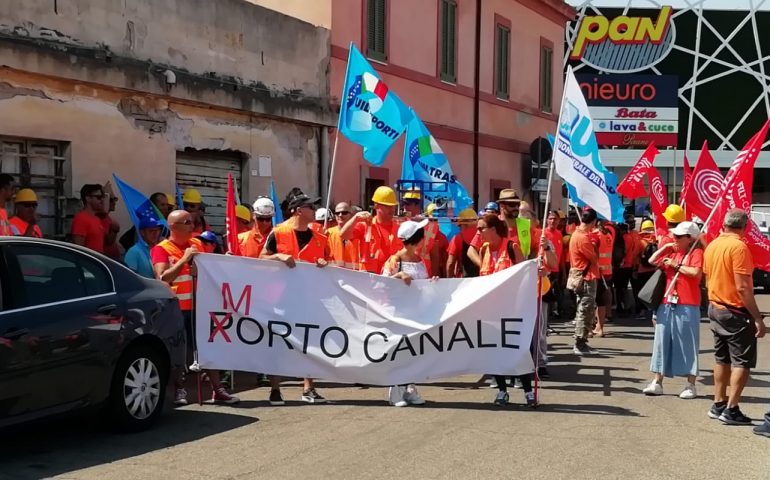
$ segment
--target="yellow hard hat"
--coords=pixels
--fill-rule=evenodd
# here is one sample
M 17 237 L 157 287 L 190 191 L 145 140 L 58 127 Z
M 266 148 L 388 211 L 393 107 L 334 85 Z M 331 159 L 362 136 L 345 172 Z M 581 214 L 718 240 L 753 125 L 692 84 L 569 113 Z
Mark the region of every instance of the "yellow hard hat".
M 373 195 L 371 200 L 375 203 L 388 206 L 397 206 L 397 200 L 395 192 L 392 188 L 385 186 L 379 186 L 375 191 Z
M 15 198 L 15 203 L 39 202 L 36 193 L 30 189 L 26 188 L 18 191 Z
M 247 207 L 243 205 L 237 205 L 235 211 L 236 217 L 245 221 L 249 222 L 251 219 L 251 213 Z
M 421 194 L 418 188 L 413 188 L 404 193 L 404 194 L 402 198 L 406 200 L 418 200 L 421 198 Z
M 666 209 L 662 216 L 669 222 L 672 223 L 680 223 L 685 221 L 685 213 L 682 207 L 676 204 L 670 204 Z
M 458 218 L 458 223 L 465 223 L 474 222 L 478 219 L 477 214 L 474 210 L 470 208 L 466 208 L 459 213 Z
M 171 206 L 176 206 L 176 200 L 173 194 L 166 193 L 167 203 Z
M 428 217 L 432 217 L 433 214 L 437 207 L 437 205 L 435 203 L 431 203 L 426 206 L 425 213 Z
M 646 220 L 642 222 L 641 226 L 641 230 L 655 229 L 654 224 L 651 220 Z
M 198 204 L 202 204 L 202 199 L 201 195 L 198 190 L 191 188 L 185 191 L 183 195 L 183 202 L 185 203 Z

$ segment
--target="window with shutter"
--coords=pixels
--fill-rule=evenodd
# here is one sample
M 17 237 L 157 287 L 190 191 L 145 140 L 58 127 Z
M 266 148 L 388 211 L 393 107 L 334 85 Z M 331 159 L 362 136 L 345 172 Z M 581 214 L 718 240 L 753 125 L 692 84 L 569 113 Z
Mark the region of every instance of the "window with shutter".
M 540 65 L 540 110 L 547 113 L 552 113 L 553 77 L 553 49 L 549 47 L 543 46 L 541 48 Z
M 455 0 L 441 0 L 441 40 L 440 51 L 441 55 L 440 62 L 440 76 L 441 80 L 454 83 L 457 77 L 456 70 L 456 56 L 457 52 L 455 39 L 456 25 L 456 14 L 457 4 Z
M 495 57 L 496 61 L 495 68 L 495 92 L 497 97 L 501 99 L 508 99 L 509 95 L 509 71 L 510 67 L 509 63 L 510 51 L 510 29 L 502 25 L 497 24 L 496 47 L 496 52 Z
M 387 0 L 368 0 L 367 11 L 367 56 L 372 59 L 382 61 L 387 61 L 386 42 L 386 24 Z

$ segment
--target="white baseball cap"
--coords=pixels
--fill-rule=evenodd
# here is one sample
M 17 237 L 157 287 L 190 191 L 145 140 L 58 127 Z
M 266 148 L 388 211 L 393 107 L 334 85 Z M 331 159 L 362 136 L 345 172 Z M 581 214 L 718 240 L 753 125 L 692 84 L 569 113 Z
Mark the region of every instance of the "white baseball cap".
M 682 236 L 687 235 L 695 239 L 699 238 L 700 230 L 696 224 L 692 222 L 686 221 L 682 222 L 672 229 L 671 230 L 672 235 Z
M 271 199 L 265 197 L 257 198 L 253 205 L 254 214 L 261 217 L 273 217 L 275 213 L 275 208 L 274 204 Z
M 426 218 L 418 222 L 412 221 L 406 221 L 402 223 L 399 227 L 397 237 L 402 240 L 407 240 L 413 236 L 418 230 L 424 228 L 429 223 L 429 219 Z
M 327 209 L 325 208 L 318 208 L 315 212 L 315 220 L 321 222 L 319 221 L 324 221 L 327 217 Z

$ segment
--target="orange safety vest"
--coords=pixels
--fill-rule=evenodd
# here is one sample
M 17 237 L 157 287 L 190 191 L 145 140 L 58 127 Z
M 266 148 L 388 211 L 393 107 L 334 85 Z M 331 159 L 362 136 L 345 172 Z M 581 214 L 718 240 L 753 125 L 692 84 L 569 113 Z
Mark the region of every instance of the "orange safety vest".
M 256 227 L 238 235 L 238 239 L 240 247 L 241 256 L 253 258 L 258 258 L 261 254 L 267 239 L 267 237 L 262 235 Z
M 24 235 L 30 223 L 24 221 L 18 217 L 14 215 L 8 222 L 17 229 L 19 235 Z M 43 238 L 42 233 L 38 225 L 35 225 L 33 231 L 33 238 Z
M 612 275 L 612 254 L 615 235 L 613 229 L 608 229 L 607 233 L 598 232 L 599 237 L 598 260 L 599 272 L 602 277 L 607 277 Z
M 173 281 L 170 287 L 179 300 L 180 309 L 183 311 L 191 311 L 193 308 L 193 300 L 194 282 L 189 263 L 184 265 L 178 276 Z M 170 267 L 180 261 L 184 254 L 184 250 L 168 239 L 165 239 L 157 245 L 167 253 L 169 257 Z M 204 251 L 202 243 L 198 238 L 192 238 L 188 241 L 190 246 L 195 246 L 202 252 Z
M 356 270 L 360 269 L 358 240 L 342 240 L 340 233 L 340 228 L 336 226 L 331 228 L 327 232 L 328 242 L 333 265 L 347 269 Z
M 484 243 L 480 250 L 481 261 L 480 276 L 490 275 L 497 272 L 501 271 L 514 265 L 515 261 L 511 259 L 508 253 L 508 245 L 512 242 L 507 239 L 503 239 L 498 249 L 496 261 L 494 260 L 489 243 Z
M 326 247 L 328 242 L 326 236 L 311 229 L 313 237 L 309 243 L 300 251 L 295 232 L 292 224 L 283 223 L 273 228 L 273 232 L 276 242 L 277 253 L 281 253 L 290 255 L 295 259 L 301 260 L 310 263 L 315 263 L 320 258 L 325 258 Z
M 422 248 L 416 252 L 422 259 L 430 275 L 432 275 L 431 255 L 430 254 L 434 247 L 438 236 L 439 228 L 437 222 L 429 222 L 426 226 L 424 240 Z
M 314 222 L 309 225 L 310 229 L 317 233 L 324 234 L 325 234 L 322 223 Z M 329 225 L 328 223 L 327 226 Z
M 381 229 L 377 227 L 377 220 L 375 217 L 370 224 L 366 225 L 366 231 L 364 240 L 359 246 L 362 269 L 371 273 L 380 274 L 387 259 L 401 249 L 403 245 L 397 236 L 398 224 L 394 219 L 392 223 L 392 228 L 386 239 L 381 232 Z

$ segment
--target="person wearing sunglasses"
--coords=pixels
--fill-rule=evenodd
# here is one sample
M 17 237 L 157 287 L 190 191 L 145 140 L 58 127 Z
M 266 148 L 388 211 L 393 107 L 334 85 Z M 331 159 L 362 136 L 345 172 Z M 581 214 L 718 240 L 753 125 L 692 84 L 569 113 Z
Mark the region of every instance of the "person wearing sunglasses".
M 37 224 L 37 215 L 38 199 L 36 194 L 33 190 L 25 188 L 19 191 L 16 195 L 14 202 L 15 212 L 15 216 L 10 219 L 11 226 L 15 228 L 19 235 L 28 237 L 39 238 L 43 238 L 42 232 Z
M 348 223 L 353 217 L 352 209 L 349 203 L 342 202 L 337 204 L 334 210 L 334 214 L 336 221 L 336 225 L 327 230 L 328 239 L 332 264 L 336 266 L 353 270 L 360 270 L 359 253 L 359 241 L 354 239 L 347 240 L 342 238 L 340 232 L 342 227 Z
M 169 238 L 162 241 L 151 249 L 151 256 L 155 278 L 169 285 L 178 298 L 180 308 L 183 314 L 188 350 L 188 360 L 192 359 L 192 350 L 195 340 L 193 324 L 193 300 L 195 268 L 193 262 L 195 256 L 205 250 L 201 240 L 193 237 L 194 221 L 190 213 L 182 209 L 171 212 L 168 218 L 168 224 L 170 233 Z M 228 393 L 221 383 L 219 371 L 207 370 L 212 389 L 212 402 L 217 403 L 232 404 L 240 402 L 239 398 Z M 187 405 L 187 392 L 185 388 L 185 370 L 179 370 L 175 380 L 176 384 L 175 405 Z
M 83 207 L 81 211 L 76 214 L 72 221 L 70 234 L 72 242 L 103 254 L 104 252 L 106 232 L 100 216 L 105 213 L 105 208 L 104 199 L 105 195 L 102 185 L 98 184 L 86 184 L 82 186 L 80 194 Z
M 241 254 L 243 256 L 254 258 L 258 258 L 261 254 L 268 236 L 273 228 L 273 218 L 275 214 L 275 206 L 271 199 L 264 197 L 259 197 L 254 201 L 252 214 L 253 222 L 253 227 L 249 230 L 238 235 Z
M 283 262 L 288 268 L 294 268 L 297 261 L 312 263 L 321 268 L 327 266 L 328 248 L 327 237 L 313 230 L 310 226 L 315 220 L 316 203 L 321 200 L 317 198 L 311 198 L 303 194 L 294 197 L 289 203 L 288 207 L 292 216 L 285 222 L 275 227 L 266 240 L 265 245 L 261 254 L 261 258 Z M 313 404 L 324 403 L 328 401 L 316 391 L 313 378 L 304 378 L 304 388 L 301 397 L 301 401 Z

